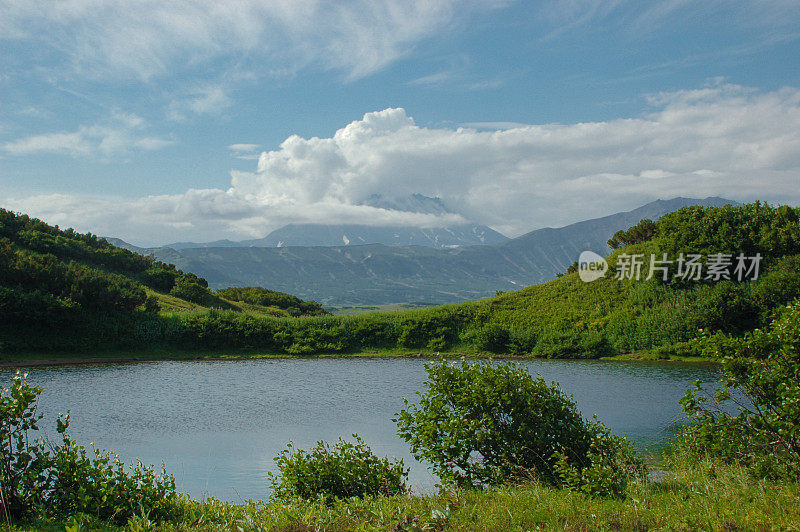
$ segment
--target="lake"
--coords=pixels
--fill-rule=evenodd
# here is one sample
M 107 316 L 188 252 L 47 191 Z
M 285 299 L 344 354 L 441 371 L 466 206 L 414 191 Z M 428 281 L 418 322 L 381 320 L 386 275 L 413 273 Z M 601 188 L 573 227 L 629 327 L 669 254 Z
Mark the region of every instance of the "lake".
M 402 457 L 411 468 L 410 482 L 416 492 L 432 488 L 436 481 L 423 464 L 414 461 L 391 419 L 403 406 L 403 397 L 413 399 L 425 382 L 424 360 L 400 358 L 292 358 L 219 361 L 174 361 L 39 368 L 29 369 L 29 381 L 44 388 L 38 410 L 46 415 L 40 426 L 55 435 L 56 413 L 71 410 L 71 434 L 79 443 L 115 451 L 128 462 L 138 457 L 146 463 L 159 464 L 163 461 L 175 477 L 179 490 L 198 498 L 211 496 L 232 502 L 268 497 L 266 473 L 274 470 L 273 458 L 291 441 L 299 448 L 307 448 L 319 440 L 333 441 L 340 436 L 361 435 L 377 454 Z M 693 380 L 715 381 L 719 371 L 715 365 L 662 362 L 532 360 L 521 363 L 530 371 L 558 384 L 574 398 L 585 417 L 595 414 L 615 433 L 628 435 L 642 449 L 659 449 L 671 435 L 670 426 L 682 417 L 678 401 Z M 14 371 L 2 369 L 0 376 L 6 385 Z

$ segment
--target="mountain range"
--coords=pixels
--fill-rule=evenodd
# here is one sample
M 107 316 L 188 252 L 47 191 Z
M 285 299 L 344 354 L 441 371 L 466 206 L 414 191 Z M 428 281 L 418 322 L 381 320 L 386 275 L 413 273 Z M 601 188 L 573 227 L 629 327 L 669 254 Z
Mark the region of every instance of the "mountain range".
M 177 249 L 170 247 L 143 249 L 128 245 L 118 239 L 111 242 L 136 251 L 153 254 L 159 259 L 207 278 L 211 287 L 238 286 L 260 286 L 294 294 L 304 299 L 312 299 L 329 306 L 419 302 L 446 303 L 486 297 L 501 291 L 516 290 L 528 285 L 552 280 L 576 260 L 581 251 L 589 250 L 602 254 L 608 252 L 607 241 L 617 230 L 630 228 L 644 218 L 655 219 L 687 205 L 717 206 L 736 203 L 716 196 L 703 199 L 679 198 L 655 201 L 633 210 L 557 228 L 543 228 L 497 244 L 465 246 L 444 249 L 428 246 L 394 246 L 382 244 L 323 246 L 292 246 L 276 247 L 234 246 L 196 247 Z

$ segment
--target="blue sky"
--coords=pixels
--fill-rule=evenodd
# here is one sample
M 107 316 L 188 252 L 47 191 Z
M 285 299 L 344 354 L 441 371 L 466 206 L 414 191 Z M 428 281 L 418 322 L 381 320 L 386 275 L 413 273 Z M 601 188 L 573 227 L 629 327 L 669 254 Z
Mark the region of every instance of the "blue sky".
M 513 235 L 546 225 L 559 225 L 636 206 L 661 196 L 717 194 L 742 200 L 797 202 L 800 64 L 800 8 L 795 1 L 572 1 L 311 2 L 178 2 L 73 0 L 45 5 L 6 0 L 0 4 L 0 205 L 38 215 L 49 221 L 152 245 L 180 239 L 253 238 L 289 221 L 433 224 L 454 222 L 365 209 L 359 202 L 372 193 L 438 195 L 465 216 Z

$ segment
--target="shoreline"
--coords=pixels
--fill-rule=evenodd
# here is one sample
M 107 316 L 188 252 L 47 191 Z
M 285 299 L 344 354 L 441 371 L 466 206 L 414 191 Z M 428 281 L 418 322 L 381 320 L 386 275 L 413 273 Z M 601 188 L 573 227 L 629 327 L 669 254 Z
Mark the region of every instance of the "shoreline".
M 27 368 L 152 362 L 171 361 L 229 361 L 265 359 L 363 358 L 417 358 L 422 359 L 451 358 L 517 360 L 583 360 L 642 362 L 669 362 L 715 364 L 717 360 L 705 357 L 684 357 L 656 358 L 647 352 L 629 353 L 609 357 L 572 359 L 573 358 L 547 359 L 521 355 L 499 354 L 484 352 L 467 352 L 455 351 L 437 352 L 414 349 L 397 349 L 367 350 L 348 353 L 325 353 L 305 355 L 297 355 L 238 349 L 227 350 L 219 349 L 208 351 L 198 350 L 160 349 L 129 351 L 117 350 L 91 355 L 75 353 L 0 355 L 0 369 L 20 369 Z

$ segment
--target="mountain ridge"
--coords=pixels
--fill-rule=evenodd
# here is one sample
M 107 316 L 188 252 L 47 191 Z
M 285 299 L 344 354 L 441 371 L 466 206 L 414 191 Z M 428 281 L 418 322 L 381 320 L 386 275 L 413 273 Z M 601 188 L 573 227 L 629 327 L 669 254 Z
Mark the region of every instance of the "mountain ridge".
M 581 251 L 588 250 L 603 254 L 607 251 L 607 241 L 617 230 L 626 229 L 644 218 L 655 219 L 687 205 L 718 206 L 737 203 L 723 198 L 711 197 L 703 199 L 677 198 L 655 201 L 635 209 L 558 228 L 537 229 L 501 244 L 439 249 L 422 246 L 389 246 L 378 244 L 325 247 L 224 247 L 183 249 L 157 248 L 144 250 L 187 271 L 194 271 L 206 278 L 212 287 L 233 286 L 264 286 L 330 305 L 367 305 L 410 302 L 449 303 L 491 296 L 498 291 L 509 291 L 554 279 L 576 260 Z

